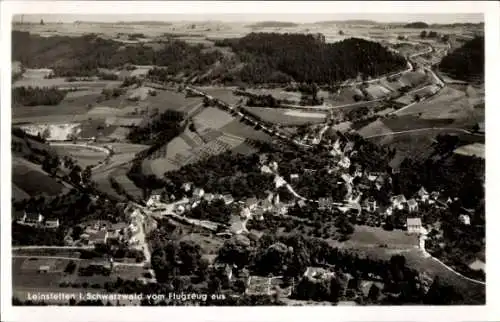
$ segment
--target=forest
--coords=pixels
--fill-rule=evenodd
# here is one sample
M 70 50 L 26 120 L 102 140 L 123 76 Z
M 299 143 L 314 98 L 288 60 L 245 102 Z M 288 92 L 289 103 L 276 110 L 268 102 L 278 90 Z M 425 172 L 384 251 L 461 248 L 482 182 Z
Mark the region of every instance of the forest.
M 171 76 L 181 72 L 188 74 L 199 71 L 204 71 L 221 57 L 220 52 L 216 51 L 205 53 L 202 46 L 193 46 L 181 41 L 173 40 L 164 43 L 164 47 L 156 52 L 153 48 L 139 44 L 126 46 L 116 41 L 101 38 L 93 34 L 76 37 L 57 36 L 53 37 L 43 37 L 26 32 L 12 31 L 12 60 L 19 61 L 28 68 L 52 68 L 56 76 L 66 77 L 75 76 L 91 76 L 100 75 L 98 68 L 112 68 L 121 67 L 127 64 L 138 65 L 154 65 L 168 67 L 168 72 Z
M 378 43 L 356 38 L 350 38 L 333 44 L 325 43 L 312 35 L 299 34 L 251 33 L 245 37 L 237 39 L 226 39 L 216 42 L 216 46 L 230 46 L 244 64 L 238 76 L 243 82 L 255 84 L 260 83 L 287 83 L 293 80 L 299 82 L 314 82 L 321 85 L 334 83 L 348 79 L 357 78 L 360 74 L 365 78 L 373 77 L 402 69 L 407 65 L 404 58 L 389 51 Z
M 66 91 L 60 90 L 54 87 L 50 88 L 46 87 L 42 88 L 36 87 L 26 87 L 16 87 L 12 89 L 12 107 L 21 106 L 27 106 L 50 105 L 57 105 L 63 100 L 66 95 Z
M 469 81 L 479 78 L 483 81 L 484 75 L 484 66 L 485 62 L 484 44 L 484 37 L 475 37 L 475 38 L 467 42 L 461 47 L 453 51 L 443 58 L 439 65 L 439 70 L 448 74 L 454 78 Z

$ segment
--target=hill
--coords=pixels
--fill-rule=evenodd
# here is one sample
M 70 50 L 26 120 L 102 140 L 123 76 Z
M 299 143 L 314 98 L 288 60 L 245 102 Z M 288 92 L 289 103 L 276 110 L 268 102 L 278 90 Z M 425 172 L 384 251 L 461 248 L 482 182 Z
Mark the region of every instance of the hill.
M 379 23 L 375 21 L 371 20 L 358 19 L 355 19 L 351 20 L 335 20 L 323 21 L 315 22 L 314 24 L 323 26 L 332 25 L 378 25 Z
M 139 44 L 132 46 L 125 46 L 121 43 L 111 40 L 101 38 L 95 35 L 86 35 L 79 37 L 56 36 L 52 37 L 43 37 L 26 32 L 12 31 L 12 60 L 20 62 L 28 68 L 52 68 L 57 76 L 93 76 L 99 74 L 98 68 L 110 68 L 121 67 L 126 64 L 139 65 L 155 65 L 168 67 L 170 75 L 175 75 L 181 72 L 188 74 L 204 72 L 223 56 L 219 51 L 204 52 L 202 46 L 192 46 L 183 41 L 173 40 L 167 42 L 158 50 Z
M 453 51 L 443 58 L 439 65 L 439 70 L 455 78 L 468 81 L 479 78 L 484 79 L 484 37 L 475 37 L 475 38 L 467 42 L 461 47 Z
M 271 21 L 262 21 L 264 22 L 259 22 L 249 25 L 245 27 L 252 28 L 278 28 L 295 27 L 299 25 L 299 24 L 291 22 Z
M 404 24 L 404 28 L 427 28 L 430 26 L 427 23 L 423 22 L 411 22 L 413 23 L 409 23 L 405 25 Z
M 321 35 L 288 34 L 270 33 L 251 33 L 245 37 L 237 39 L 227 39 L 217 42 L 216 45 L 223 46 L 230 46 L 239 57 L 244 65 L 235 77 L 246 83 L 285 83 L 290 81 L 305 82 L 313 82 L 321 84 L 328 84 L 354 78 L 363 75 L 368 78 L 403 69 L 406 65 L 405 59 L 401 56 L 389 51 L 378 43 L 358 38 L 350 38 L 332 44 L 323 42 Z

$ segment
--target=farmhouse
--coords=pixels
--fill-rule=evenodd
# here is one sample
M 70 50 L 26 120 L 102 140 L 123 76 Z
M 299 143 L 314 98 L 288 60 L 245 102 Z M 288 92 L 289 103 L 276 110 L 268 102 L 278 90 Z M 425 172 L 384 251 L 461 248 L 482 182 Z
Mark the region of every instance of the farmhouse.
M 193 197 L 198 198 L 202 198 L 205 193 L 205 191 L 201 188 L 195 188 L 194 192 L 193 193 Z
M 422 231 L 422 223 L 420 218 L 408 218 L 407 221 L 407 229 L 408 233 L 413 234 L 420 234 Z
M 470 225 L 470 216 L 465 214 L 461 214 L 459 217 L 460 222 L 462 222 L 462 224 L 466 225 Z
M 58 219 L 47 219 L 45 222 L 45 227 L 48 228 L 54 228 L 54 229 L 59 227 L 59 223 L 60 224 Z
M 478 259 L 475 260 L 475 261 L 469 264 L 469 268 L 471 268 L 473 270 L 480 270 L 485 271 L 485 263 L 482 261 Z
M 225 204 L 228 205 L 234 202 L 234 198 L 231 195 L 227 194 L 228 195 L 223 195 L 222 198 L 223 199 Z
M 32 225 L 36 225 L 41 223 L 43 219 L 43 217 L 40 213 L 36 212 L 29 211 L 25 211 L 23 216 L 20 221 L 21 224 Z
M 208 202 L 210 202 L 215 199 L 215 195 L 211 193 L 206 193 L 203 197 L 204 200 Z
M 409 212 L 414 212 L 418 210 L 418 204 L 415 199 L 411 198 L 413 199 L 408 200 L 407 203 Z
M 320 267 L 307 267 L 307 268 L 303 276 L 313 280 L 323 280 L 328 279 L 335 276 L 335 273 Z
M 366 200 L 366 207 L 369 212 L 375 212 L 377 208 L 377 204 L 375 199 L 371 198 Z
M 406 203 L 406 199 L 404 195 L 400 194 L 402 195 L 399 195 L 391 197 L 391 202 L 394 208 L 401 210 L 404 208 L 404 203 Z
M 417 194 L 418 194 L 419 197 L 421 201 L 426 202 L 429 200 L 429 194 L 424 187 L 421 187 Z

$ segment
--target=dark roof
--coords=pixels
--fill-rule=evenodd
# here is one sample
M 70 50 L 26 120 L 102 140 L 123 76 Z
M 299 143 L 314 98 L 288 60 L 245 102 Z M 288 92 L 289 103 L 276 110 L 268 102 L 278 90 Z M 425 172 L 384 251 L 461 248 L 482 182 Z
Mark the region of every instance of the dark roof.
M 38 212 L 31 211 L 27 211 L 25 212 L 26 216 L 26 219 L 29 220 L 38 220 L 40 215 L 40 213 Z
M 394 169 L 395 169 L 399 168 L 401 164 L 405 158 L 404 155 L 400 154 L 396 154 L 396 156 L 389 162 L 389 166 Z

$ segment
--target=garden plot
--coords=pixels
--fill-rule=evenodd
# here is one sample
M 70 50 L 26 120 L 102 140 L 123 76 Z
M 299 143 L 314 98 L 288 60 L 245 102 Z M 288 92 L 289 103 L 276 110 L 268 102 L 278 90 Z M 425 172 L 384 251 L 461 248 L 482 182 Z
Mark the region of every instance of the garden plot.
M 388 95 L 391 91 L 388 89 L 380 85 L 374 84 L 370 84 L 366 89 L 366 90 L 371 97 L 372 99 L 376 99 L 384 97 Z

